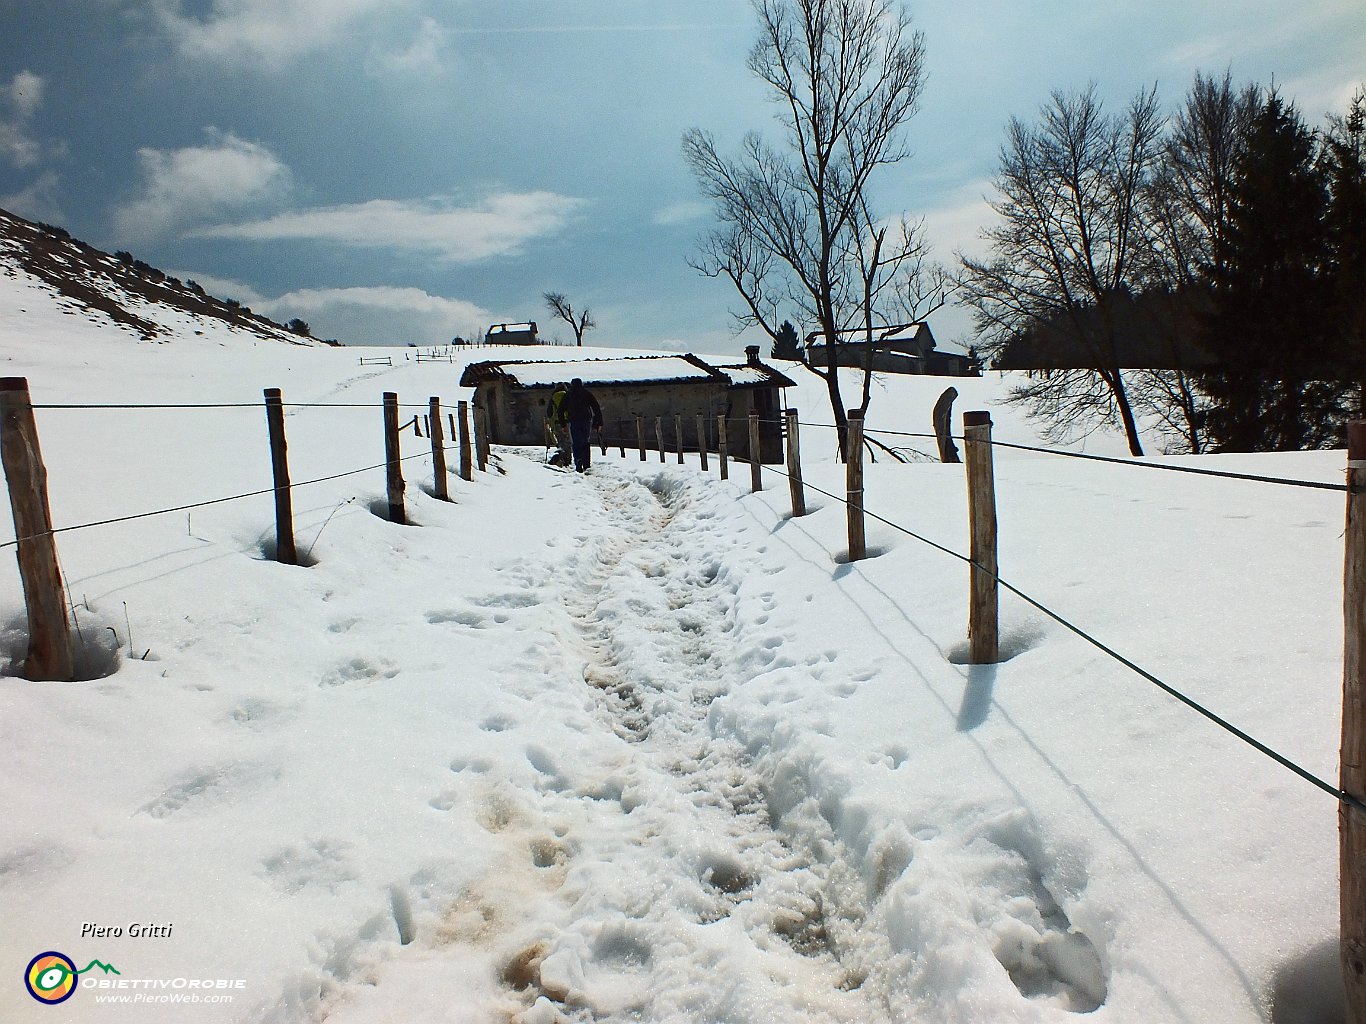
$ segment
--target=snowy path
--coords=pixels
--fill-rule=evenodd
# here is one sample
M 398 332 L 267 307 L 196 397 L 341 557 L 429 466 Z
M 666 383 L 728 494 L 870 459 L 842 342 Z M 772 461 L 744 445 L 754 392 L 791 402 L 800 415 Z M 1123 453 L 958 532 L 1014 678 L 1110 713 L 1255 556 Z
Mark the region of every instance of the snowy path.
M 480 826 L 502 842 L 505 854 L 443 912 L 433 941 L 414 944 L 466 976 L 481 960 L 496 968 L 502 988 L 461 1021 L 508 1014 L 525 1021 L 875 1021 L 887 1015 L 857 991 L 861 978 L 842 967 L 825 933 L 820 894 L 823 872 L 770 828 L 761 781 L 736 740 L 714 737 L 708 707 L 757 664 L 774 661 L 773 645 L 754 649 L 738 639 L 735 608 L 739 580 L 723 568 L 716 546 L 733 542 L 686 508 L 681 485 L 662 475 L 650 487 L 606 466 L 587 479 L 564 478 L 574 501 L 601 503 L 594 528 L 572 538 L 575 555 L 559 567 L 531 559 L 505 566 L 500 578 L 512 585 L 498 603 L 524 608 L 557 579 L 563 612 L 547 631 L 553 639 L 508 666 L 510 678 L 535 677 L 559 667 L 580 675 L 587 720 L 573 723 L 583 743 L 571 756 L 531 737 L 523 746 L 530 786 L 502 778 L 485 759 L 456 760 L 451 766 L 459 784 L 435 802 L 445 808 L 474 797 Z M 363 1020 L 396 995 L 402 983 L 384 982 L 348 1006 Z M 507 714 L 486 719 L 481 727 L 518 741 L 517 720 Z M 412 1012 L 447 1020 L 431 1003 Z M 346 1003 L 327 1019 L 350 1020 Z
M 761 583 L 792 561 L 788 548 L 745 550 L 748 538 L 716 514 L 714 486 L 705 478 L 607 463 L 585 478 L 566 475 L 555 486 L 562 499 L 589 509 L 574 536 L 550 540 L 551 553 L 518 558 L 498 570 L 503 589 L 480 602 L 495 615 L 452 615 L 469 626 L 513 631 L 486 639 L 523 652 L 504 666 L 513 690 L 532 702 L 568 699 L 558 735 L 512 713 L 491 714 L 479 724 L 522 762 L 516 771 L 491 758 L 455 758 L 455 786 L 432 801 L 439 811 L 474 803 L 477 824 L 501 846 L 489 870 L 454 898 L 427 887 L 435 923 L 414 925 L 406 891 L 395 895 L 396 920 L 415 943 L 381 970 L 377 988 L 350 993 L 328 1021 L 385 1019 L 398 999 L 405 1020 L 447 1019 L 429 998 L 403 1000 L 404 989 L 429 992 L 433 971 L 466 985 L 450 994 L 471 1020 L 615 1022 L 866 1022 L 915 1020 L 915 974 L 958 968 L 970 975 L 994 955 L 1005 990 L 1049 1020 L 1096 1008 L 1106 998 L 1102 968 L 1091 942 L 1077 933 L 1044 884 L 1039 841 L 1023 811 L 970 810 L 964 851 L 929 824 L 910 829 L 892 817 L 877 821 L 845 802 L 841 782 L 812 762 L 796 767 L 735 717 L 744 702 L 716 710 L 755 679 L 770 683 L 759 705 L 848 698 L 875 672 L 871 662 L 829 644 L 799 661 L 785 651 L 791 634 L 767 625 L 779 596 Z M 965 907 L 943 895 L 976 885 L 982 898 Z M 469 1002 L 481 973 L 499 982 Z M 757 729 L 781 732 L 780 716 Z M 560 680 L 537 694 L 534 680 Z

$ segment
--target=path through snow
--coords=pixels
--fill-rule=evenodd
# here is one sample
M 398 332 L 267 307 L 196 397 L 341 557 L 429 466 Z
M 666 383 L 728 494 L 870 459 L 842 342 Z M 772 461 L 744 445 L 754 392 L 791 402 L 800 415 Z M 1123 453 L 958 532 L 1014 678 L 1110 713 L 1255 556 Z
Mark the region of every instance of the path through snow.
M 945 936 L 888 936 L 889 918 L 870 913 L 937 830 L 867 829 L 865 848 L 852 851 L 836 830 L 844 813 L 838 798 L 819 798 L 790 766 L 777 763 L 714 708 L 714 702 L 763 675 L 812 689 L 846 672 L 838 697 L 858 687 L 857 655 L 832 647 L 800 663 L 784 652 L 784 632 L 765 628 L 778 596 L 761 585 L 744 589 L 761 607 L 737 614 L 744 582 L 777 572 L 703 498 L 707 479 L 607 462 L 587 477 L 566 476 L 557 486 L 565 501 L 601 507 L 577 534 L 500 568 L 501 591 L 482 602 L 496 614 L 464 619 L 510 651 L 532 638 L 506 666 L 510 681 L 570 674 L 582 678 L 583 714 L 571 715 L 559 737 L 521 725 L 515 713 L 489 716 L 480 727 L 521 750 L 525 769 L 509 774 L 482 757 L 454 759 L 455 786 L 432 801 L 438 811 L 477 800 L 476 820 L 504 849 L 484 876 L 447 901 L 430 928 L 414 924 L 408 893 L 398 886 L 393 897 L 398 931 L 414 943 L 381 971 L 377 988 L 350 996 L 328 1020 L 374 1020 L 376 1008 L 392 1004 L 417 955 L 428 987 L 432 971 L 463 979 L 494 971 L 499 983 L 460 1019 L 604 1022 L 868 1022 L 906 1020 L 906 946 Z M 1015 905 L 1000 908 L 1007 927 L 996 955 L 1021 993 L 1050 1006 L 1089 1011 L 1105 999 L 1101 967 L 1090 941 L 1076 935 L 1023 852 L 1012 819 L 996 822 L 996 845 L 979 842 L 971 857 Z M 411 1019 L 445 1019 L 445 1009 L 414 1000 Z M 561 598 L 546 616 L 547 594 Z M 542 616 L 517 618 L 537 605 Z

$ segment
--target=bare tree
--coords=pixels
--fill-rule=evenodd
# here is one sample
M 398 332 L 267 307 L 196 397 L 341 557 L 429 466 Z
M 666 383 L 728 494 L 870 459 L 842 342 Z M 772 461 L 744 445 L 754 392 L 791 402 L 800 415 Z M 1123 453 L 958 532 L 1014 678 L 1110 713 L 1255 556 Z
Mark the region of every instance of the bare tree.
M 1149 275 L 1149 237 L 1144 225 L 1142 197 L 1155 167 L 1163 124 L 1153 88 L 1136 94 L 1122 117 L 1106 115 L 1093 85 L 1079 94 L 1053 93 L 1036 126 L 1011 119 L 994 184 L 1003 197 L 993 205 L 1003 222 L 984 233 L 993 251 L 989 262 L 960 257 L 963 298 L 974 310 L 976 327 L 991 350 L 1030 333 L 1054 335 L 1086 355 L 1087 368 L 1043 371 L 1017 392 L 1058 434 L 1108 421 L 1121 423 L 1132 455 L 1143 454 L 1134 411 L 1120 362 L 1115 307 L 1131 301 Z
M 576 314 L 572 305 L 562 293 L 548 292 L 542 296 L 553 314 L 567 323 L 574 332 L 577 347 L 583 347 L 583 334 L 597 326 L 586 306 L 581 313 Z
M 849 329 L 863 329 L 870 339 L 897 294 L 910 294 L 908 278 L 923 270 L 924 246 L 919 224 L 881 220 L 872 214 L 871 183 L 876 172 L 908 157 L 903 131 L 916 109 L 924 78 L 924 37 L 911 30 L 908 12 L 892 0 L 753 0 L 762 31 L 748 58 L 748 68 L 770 88 L 784 134 L 782 146 L 771 146 L 757 133 L 748 134 L 734 160 L 721 155 L 711 134 L 695 128 L 683 137 L 684 153 L 704 195 L 713 201 L 721 226 L 702 239 L 693 266 L 707 276 L 728 278 L 744 300 L 745 311 L 736 315 L 740 327 L 758 326 L 776 341 L 782 307 L 792 306 L 825 337 L 825 366 L 807 366 L 824 378 L 843 451 L 847 419 L 837 369 L 837 347 Z
M 1150 295 L 1163 314 L 1150 325 L 1155 341 L 1165 346 L 1171 366 L 1140 371 L 1136 380 L 1137 405 L 1163 432 L 1180 440 L 1180 446 L 1197 454 L 1205 448 L 1201 427 L 1208 404 L 1191 371 L 1192 342 L 1199 334 L 1199 319 L 1210 310 L 1209 280 L 1224 268 L 1236 156 L 1261 101 L 1261 90 L 1252 84 L 1236 89 L 1228 72 L 1221 78 L 1197 74 L 1177 115 L 1144 199 L 1152 249 Z

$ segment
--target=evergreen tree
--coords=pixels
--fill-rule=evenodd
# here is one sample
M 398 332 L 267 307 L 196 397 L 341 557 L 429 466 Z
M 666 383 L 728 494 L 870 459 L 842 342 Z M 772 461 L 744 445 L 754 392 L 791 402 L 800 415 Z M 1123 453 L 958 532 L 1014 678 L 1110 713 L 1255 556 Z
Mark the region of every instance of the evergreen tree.
M 1323 163 L 1329 194 L 1327 224 L 1334 319 L 1338 354 L 1347 374 L 1360 383 L 1359 414 L 1366 415 L 1366 87 L 1352 97 L 1345 117 L 1331 117 L 1324 141 Z
M 772 349 L 772 358 L 796 361 L 801 361 L 803 347 L 800 341 L 795 327 L 791 322 L 784 320 L 776 335 Z
M 1294 109 L 1272 89 L 1257 112 L 1236 161 L 1223 263 L 1210 269 L 1214 309 L 1204 320 L 1203 341 L 1222 366 L 1200 382 L 1212 402 L 1205 425 L 1210 440 L 1217 450 L 1258 451 L 1327 447 L 1340 443 L 1345 427 L 1341 406 L 1344 389 L 1335 360 L 1330 308 L 1329 255 L 1326 222 L 1328 193 L 1316 151 L 1316 138 Z

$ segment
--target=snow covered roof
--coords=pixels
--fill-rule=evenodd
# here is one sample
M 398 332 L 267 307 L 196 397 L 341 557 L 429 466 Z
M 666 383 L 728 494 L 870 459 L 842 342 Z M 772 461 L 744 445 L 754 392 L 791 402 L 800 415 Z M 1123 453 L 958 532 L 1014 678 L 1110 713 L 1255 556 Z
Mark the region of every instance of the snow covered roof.
M 795 386 L 795 382 L 779 371 L 760 362 L 759 364 L 747 364 L 723 365 L 716 367 L 731 380 L 733 387 L 753 387 L 767 385 L 775 385 L 781 387 Z
M 511 361 L 474 363 L 467 367 L 460 381 L 462 386 L 473 386 L 486 381 L 500 378 L 523 388 L 542 388 L 580 378 L 589 386 L 632 383 L 646 385 L 709 380 L 724 384 L 729 383 L 729 378 L 690 353 L 676 356 L 649 356 L 559 361 Z
M 694 381 L 711 381 L 728 386 L 749 387 L 768 385 L 783 387 L 793 386 L 794 382 L 778 371 L 762 364 L 745 364 L 712 366 L 690 352 L 679 355 L 666 355 L 559 361 L 492 361 L 469 364 L 462 375 L 461 386 L 473 386 L 496 379 L 502 379 L 522 388 L 544 388 L 567 382 L 578 376 L 589 386 L 623 384 L 654 385 Z
M 526 322 L 528 323 L 494 324 L 489 327 L 487 334 L 492 335 L 503 333 L 533 333 L 537 331 L 537 326 L 535 322 Z
M 928 325 L 921 321 L 915 323 L 885 326 L 872 329 L 873 344 L 891 344 L 899 342 L 913 342 L 929 331 Z M 868 333 L 862 328 L 842 330 L 837 333 L 838 344 L 850 344 L 867 343 Z M 807 346 L 823 346 L 824 338 L 820 332 L 813 332 L 806 337 Z M 932 335 L 929 335 L 929 348 L 936 348 Z

